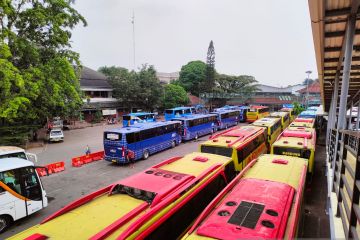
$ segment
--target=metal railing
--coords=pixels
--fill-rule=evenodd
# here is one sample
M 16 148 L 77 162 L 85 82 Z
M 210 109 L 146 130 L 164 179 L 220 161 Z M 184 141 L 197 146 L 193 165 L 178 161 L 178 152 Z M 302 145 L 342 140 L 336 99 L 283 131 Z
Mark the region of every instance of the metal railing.
M 360 136 L 360 132 L 356 131 L 342 130 L 339 131 L 332 129 L 328 141 L 329 141 L 328 150 L 329 160 L 334 172 L 332 187 L 334 193 L 335 192 L 337 197 L 336 216 L 341 218 L 344 232 L 347 239 L 359 239 L 360 235 L 360 204 L 359 200 L 360 192 L 360 150 L 359 146 Z

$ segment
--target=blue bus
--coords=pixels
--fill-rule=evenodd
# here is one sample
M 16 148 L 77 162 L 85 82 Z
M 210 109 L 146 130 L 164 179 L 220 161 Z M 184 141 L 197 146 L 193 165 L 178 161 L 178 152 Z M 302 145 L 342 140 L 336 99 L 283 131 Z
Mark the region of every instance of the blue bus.
M 157 122 L 141 123 L 125 127 L 109 130 L 104 132 L 104 160 L 116 163 L 128 163 L 129 161 L 133 161 L 141 159 L 147 159 L 150 155 L 168 148 L 172 148 L 181 143 L 181 123 L 177 121 L 173 121 L 169 122 Z
M 154 113 L 142 112 L 135 112 L 137 113 L 132 113 L 124 115 L 123 116 L 123 126 L 129 126 L 134 124 L 135 123 L 152 122 L 156 122 L 155 114 Z
M 240 107 L 239 108 L 240 113 L 239 116 L 239 121 L 242 122 L 246 122 L 247 119 L 246 114 L 247 116 L 247 111 L 251 108 L 247 106 L 242 106 Z
M 173 118 L 186 116 L 191 115 L 195 113 L 195 108 L 193 107 L 175 107 L 177 108 L 167 109 L 165 111 L 165 120 L 167 121 L 171 121 Z
M 176 118 L 173 119 L 173 121 L 180 121 L 182 124 L 182 130 L 181 135 L 183 140 L 199 139 L 198 138 L 198 137 L 212 133 L 216 131 L 217 129 L 217 115 L 215 114 L 196 114 L 194 115 Z
M 219 110 L 215 112 L 212 112 L 212 114 L 216 114 L 217 116 L 217 123 L 218 129 L 227 129 L 228 127 L 235 126 L 239 123 L 239 119 L 240 111 L 238 110 Z
M 307 110 L 302 112 L 296 117 L 301 118 L 311 118 L 315 119 L 316 117 L 316 111 L 312 110 Z

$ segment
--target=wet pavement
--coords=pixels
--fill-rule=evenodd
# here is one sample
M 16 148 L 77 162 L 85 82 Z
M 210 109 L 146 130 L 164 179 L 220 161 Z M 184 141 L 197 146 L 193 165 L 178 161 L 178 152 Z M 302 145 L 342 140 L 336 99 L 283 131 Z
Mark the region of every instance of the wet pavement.
M 324 144 L 325 140 L 322 135 L 318 140 L 318 145 L 316 146 L 315 157 L 315 167 L 314 174 L 311 181 L 308 181 L 305 193 L 305 199 L 303 209 L 303 225 L 302 229 L 299 229 L 299 234 L 297 235 L 301 238 L 330 238 L 330 228 L 329 217 L 326 212 L 327 194 L 326 164 L 326 148 Z

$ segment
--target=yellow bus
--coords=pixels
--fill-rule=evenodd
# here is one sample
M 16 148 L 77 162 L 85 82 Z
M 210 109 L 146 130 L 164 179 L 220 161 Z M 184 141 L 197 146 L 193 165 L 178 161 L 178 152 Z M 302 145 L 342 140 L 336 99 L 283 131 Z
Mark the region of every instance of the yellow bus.
M 281 134 L 271 147 L 271 154 L 285 155 L 303 158 L 308 160 L 308 172 L 312 174 L 314 169 L 314 160 L 316 141 L 316 134 L 315 129 L 311 128 L 296 129 L 295 127 L 291 127 L 284 130 Z
M 235 127 L 228 130 L 212 136 L 209 140 L 205 142 L 200 145 L 200 151 L 204 153 L 209 153 L 216 154 L 232 158 L 233 159 L 236 171 L 240 171 L 252 160 L 256 158 L 260 155 L 267 152 L 266 135 L 265 128 L 261 127 L 253 126 L 243 126 L 241 127 Z
M 267 141 L 269 149 L 270 152 L 270 147 L 275 141 L 280 134 L 282 130 L 281 129 L 281 125 L 280 118 L 270 118 L 266 117 L 261 119 L 260 119 L 252 123 L 252 125 L 262 127 L 266 127 L 267 135 Z
M 204 210 L 197 219 L 182 240 L 238 239 L 296 239 L 301 219 L 303 199 L 306 179 L 307 167 L 307 163 L 305 159 L 295 157 L 265 154 L 250 163 Z
M 10 239 L 122 239 L 177 239 L 184 233 L 195 219 L 210 202 L 236 175 L 233 162 L 230 158 L 218 155 L 195 152 L 181 157 L 174 157 L 138 173 L 81 198 L 71 203 L 53 214 L 39 224 L 11 237 Z
M 247 122 L 253 122 L 264 117 L 270 116 L 269 115 L 269 107 L 263 106 L 251 106 L 247 113 L 246 112 Z
M 289 112 L 272 112 L 269 117 L 274 118 L 281 118 L 281 129 L 283 130 L 287 127 L 289 126 L 290 122 L 290 116 Z
M 294 120 L 296 117 L 295 113 L 293 108 L 283 108 L 278 111 L 283 112 L 288 112 L 290 117 L 290 122 L 294 121 Z
M 307 119 L 301 118 L 297 118 L 288 126 L 293 127 L 297 127 L 314 128 L 315 126 L 315 119 Z

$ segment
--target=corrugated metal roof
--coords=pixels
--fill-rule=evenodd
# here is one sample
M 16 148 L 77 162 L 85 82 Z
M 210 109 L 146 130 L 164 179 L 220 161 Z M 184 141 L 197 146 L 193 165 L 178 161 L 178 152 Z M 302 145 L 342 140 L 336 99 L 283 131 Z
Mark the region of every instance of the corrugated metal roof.
M 348 20 L 351 13 L 359 13 L 358 4 L 353 4 L 359 0 L 325 0 L 321 1 L 313 0 L 308 0 L 312 29 L 318 71 L 322 98 L 325 109 L 328 112 L 332 96 L 336 74 L 338 71 L 340 78 L 340 87 L 341 83 L 343 60 L 343 44 L 345 37 Z M 360 32 L 360 22 L 357 18 L 356 27 L 356 32 L 354 38 L 354 43 L 352 64 L 350 76 L 349 96 L 354 97 L 360 88 Z

